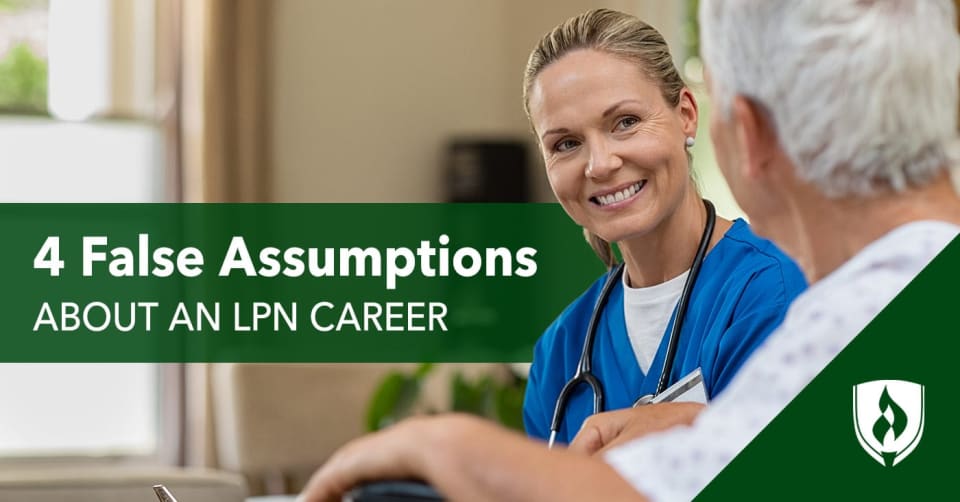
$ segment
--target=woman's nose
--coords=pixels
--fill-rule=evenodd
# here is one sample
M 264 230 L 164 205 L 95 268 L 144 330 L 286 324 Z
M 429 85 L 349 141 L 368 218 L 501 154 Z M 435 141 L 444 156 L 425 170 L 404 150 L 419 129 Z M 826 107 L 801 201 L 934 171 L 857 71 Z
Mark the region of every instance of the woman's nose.
M 585 172 L 586 177 L 601 179 L 607 177 L 624 165 L 622 159 L 611 149 L 604 142 L 600 141 L 590 145 L 590 154 Z

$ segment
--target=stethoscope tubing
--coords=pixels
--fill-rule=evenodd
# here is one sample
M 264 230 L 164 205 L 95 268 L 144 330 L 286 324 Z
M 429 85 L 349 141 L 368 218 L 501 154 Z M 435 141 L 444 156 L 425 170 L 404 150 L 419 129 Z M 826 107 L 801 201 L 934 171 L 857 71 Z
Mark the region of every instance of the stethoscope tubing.
M 711 202 L 704 198 L 704 203 L 707 215 L 705 227 L 681 295 L 677 308 L 677 313 L 668 342 L 663 366 L 656 390 L 653 397 L 663 392 L 669 385 L 670 374 L 672 370 L 681 331 L 686 317 L 687 307 L 709 245 L 715 226 L 715 210 Z
M 548 447 L 553 447 L 564 413 L 566 405 L 574 390 L 581 384 L 589 385 L 593 393 L 593 414 L 603 411 L 604 397 L 600 381 L 593 375 L 591 358 L 598 323 L 613 289 L 622 276 L 625 264 L 620 263 L 611 270 L 598 298 L 588 324 L 583 347 L 574 376 L 564 384 L 557 398 L 551 423 Z M 688 304 L 714 231 L 716 218 L 715 209 L 711 202 L 705 199 L 703 201 L 707 214 L 706 223 L 700 242 L 679 300 L 674 321 L 668 341 L 665 357 L 655 394 L 640 397 L 633 406 L 648 401 L 665 390 L 668 386 L 676 354 L 679 337 L 686 315 Z
M 611 270 L 594 307 L 588 326 L 583 348 L 578 363 L 577 369 L 573 377 L 567 381 L 561 390 L 556 402 L 550 428 L 551 434 L 548 446 L 552 448 L 563 416 L 563 409 L 573 391 L 581 384 L 587 384 L 593 391 L 594 402 L 593 407 L 595 411 L 603 409 L 603 392 L 600 382 L 592 373 L 591 354 L 596 330 L 600 317 L 597 313 L 603 311 L 612 290 L 623 273 L 624 263 L 619 263 Z

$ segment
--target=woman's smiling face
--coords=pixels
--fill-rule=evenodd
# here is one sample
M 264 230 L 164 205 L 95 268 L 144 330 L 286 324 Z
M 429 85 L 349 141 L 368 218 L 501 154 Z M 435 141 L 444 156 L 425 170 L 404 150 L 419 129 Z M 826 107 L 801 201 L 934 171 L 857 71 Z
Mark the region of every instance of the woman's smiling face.
M 643 74 L 638 66 L 621 57 L 590 49 L 570 52 L 544 68 L 535 80 L 529 94 L 530 116 L 539 139 L 549 181 L 558 200 L 574 221 L 605 240 L 614 242 L 644 235 L 658 227 L 680 204 L 691 183 L 685 146 L 686 137 L 695 135 L 697 119 L 696 105 L 689 90 L 683 89 L 676 107 L 666 103 L 659 87 Z

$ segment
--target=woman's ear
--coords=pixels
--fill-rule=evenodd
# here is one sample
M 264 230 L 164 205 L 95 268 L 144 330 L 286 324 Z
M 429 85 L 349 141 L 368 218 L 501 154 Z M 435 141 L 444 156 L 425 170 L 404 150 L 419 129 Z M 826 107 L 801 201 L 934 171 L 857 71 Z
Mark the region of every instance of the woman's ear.
M 685 137 L 696 137 L 699 116 L 698 105 L 692 92 L 689 88 L 685 87 L 680 91 L 679 101 L 677 107 L 681 120 L 683 130 Z
M 741 161 L 744 175 L 749 179 L 756 179 L 768 175 L 772 159 L 778 147 L 777 136 L 770 118 L 764 109 L 752 101 L 742 96 L 736 96 L 732 104 L 733 123 L 736 130 L 736 138 L 739 145 L 739 150 L 742 154 Z

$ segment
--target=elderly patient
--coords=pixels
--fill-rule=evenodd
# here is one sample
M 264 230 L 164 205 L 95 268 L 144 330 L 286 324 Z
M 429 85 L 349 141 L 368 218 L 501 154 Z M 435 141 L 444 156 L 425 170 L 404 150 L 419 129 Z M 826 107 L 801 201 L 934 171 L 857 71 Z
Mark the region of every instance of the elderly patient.
M 691 425 L 609 446 L 644 434 L 646 425 L 671 420 L 671 404 L 603 414 L 590 422 L 569 450 L 555 451 L 478 419 L 462 416 L 444 416 L 411 420 L 348 445 L 315 475 L 303 496 L 309 500 L 333 500 L 357 482 L 385 478 L 423 478 L 453 500 L 683 500 L 693 498 L 960 231 L 960 204 L 948 176 L 956 143 L 960 50 L 952 1 L 946 0 L 910 1 L 814 0 L 701 0 L 702 45 L 710 92 L 718 110 L 710 126 L 720 165 L 736 197 L 759 233 L 771 238 L 799 262 L 812 286 L 793 303 L 782 325 L 748 361 L 727 388 Z M 583 454 L 601 449 L 602 455 Z

